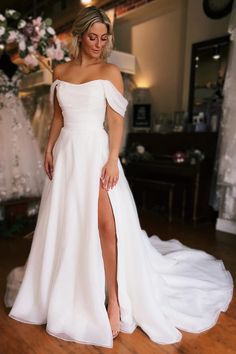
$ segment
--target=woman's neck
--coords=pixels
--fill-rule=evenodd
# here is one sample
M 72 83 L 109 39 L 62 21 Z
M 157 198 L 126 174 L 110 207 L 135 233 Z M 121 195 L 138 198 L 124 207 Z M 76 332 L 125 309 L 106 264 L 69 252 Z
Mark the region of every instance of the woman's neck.
M 93 58 L 88 56 L 84 54 L 82 54 L 77 58 L 76 58 L 73 60 L 74 62 L 75 63 L 82 67 L 87 67 L 93 65 L 98 64 L 102 62 L 102 59 L 100 58 Z

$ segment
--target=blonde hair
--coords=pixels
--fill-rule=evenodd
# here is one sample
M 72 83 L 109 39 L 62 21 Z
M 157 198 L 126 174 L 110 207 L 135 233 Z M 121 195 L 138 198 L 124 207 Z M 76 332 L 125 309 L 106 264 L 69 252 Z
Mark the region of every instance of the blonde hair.
M 98 22 L 106 25 L 107 29 L 108 38 L 107 43 L 104 48 L 102 54 L 102 58 L 105 59 L 109 56 L 113 46 L 114 37 L 112 25 L 109 18 L 103 10 L 98 8 L 94 6 L 89 6 L 91 7 L 86 7 L 81 9 L 78 14 L 72 26 L 72 37 L 73 35 L 72 44 L 72 54 L 74 58 L 78 58 L 80 51 L 80 41 L 82 36 L 93 24 Z

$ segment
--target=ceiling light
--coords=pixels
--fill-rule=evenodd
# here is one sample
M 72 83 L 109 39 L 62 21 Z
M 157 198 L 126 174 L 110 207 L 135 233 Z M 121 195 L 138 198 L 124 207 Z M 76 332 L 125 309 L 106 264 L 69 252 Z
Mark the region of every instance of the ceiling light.
M 90 5 L 92 2 L 92 0 L 80 0 L 81 4 L 87 6 L 85 5 Z
M 219 47 L 217 46 L 215 46 L 214 53 L 212 57 L 214 60 L 219 60 L 221 56 L 220 57 L 219 51 Z
M 220 54 L 214 54 L 213 57 L 214 60 L 219 60 L 220 58 Z

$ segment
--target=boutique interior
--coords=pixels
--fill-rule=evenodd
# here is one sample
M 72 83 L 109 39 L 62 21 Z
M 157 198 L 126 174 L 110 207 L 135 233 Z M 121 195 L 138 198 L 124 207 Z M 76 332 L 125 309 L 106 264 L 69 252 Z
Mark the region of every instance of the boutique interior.
M 235 250 L 236 246 L 236 59 L 236 3 L 232 1 L 176 0 L 38 0 L 32 1 L 2 0 L 0 6 L 0 263 L 0 292 L 3 299 L 6 288 L 6 277 L 12 268 L 23 266 L 29 252 L 37 218 L 45 175 L 43 165 L 43 160 L 52 117 L 52 107 L 50 99 L 50 87 L 53 81 L 52 71 L 56 65 L 71 60 L 71 27 L 78 11 L 82 7 L 94 5 L 104 10 L 112 22 L 114 31 L 114 47 L 107 61 L 118 66 L 122 74 L 124 85 L 124 95 L 129 102 L 125 117 L 125 126 L 120 154 L 120 161 L 134 197 L 142 227 L 151 235 L 156 234 L 164 240 L 177 239 L 190 247 L 203 250 L 222 260 L 235 280 L 236 274 Z M 159 346 L 149 341 L 141 330 L 136 330 L 130 337 L 122 333 L 114 344 L 114 353 L 184 353 L 199 354 L 236 353 L 236 302 L 234 297 L 227 313 L 222 314 L 217 325 L 205 334 L 185 334 L 181 343 Z M 85 348 L 79 344 L 59 341 L 55 338 L 45 338 L 40 326 L 30 326 L 12 322 L 7 316 L 8 310 L 1 300 L 0 319 L 1 336 L 0 345 L 3 354 L 31 353 L 98 353 L 95 347 Z M 9 87 L 15 92 L 14 98 L 8 95 Z M 108 349 L 99 349 L 99 353 L 107 353 Z

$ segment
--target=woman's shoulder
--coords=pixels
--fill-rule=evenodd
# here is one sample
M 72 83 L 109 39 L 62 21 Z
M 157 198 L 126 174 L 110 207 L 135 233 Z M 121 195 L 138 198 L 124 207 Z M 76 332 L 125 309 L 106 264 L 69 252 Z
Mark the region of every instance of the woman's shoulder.
M 69 62 L 65 62 L 67 63 L 62 63 L 57 65 L 53 70 L 53 76 L 54 80 L 56 79 L 60 79 L 67 70 L 71 65 L 71 63 Z
M 123 94 L 124 89 L 123 84 L 123 79 L 119 68 L 114 64 L 108 63 L 104 63 L 103 66 L 102 70 L 103 72 L 102 74 L 105 79 L 112 82 L 115 87 Z
M 103 62 L 102 65 L 102 70 L 105 75 L 110 75 L 110 76 L 114 75 L 119 77 L 120 75 L 121 77 L 121 73 L 119 67 L 114 64 L 109 63 L 105 62 Z

